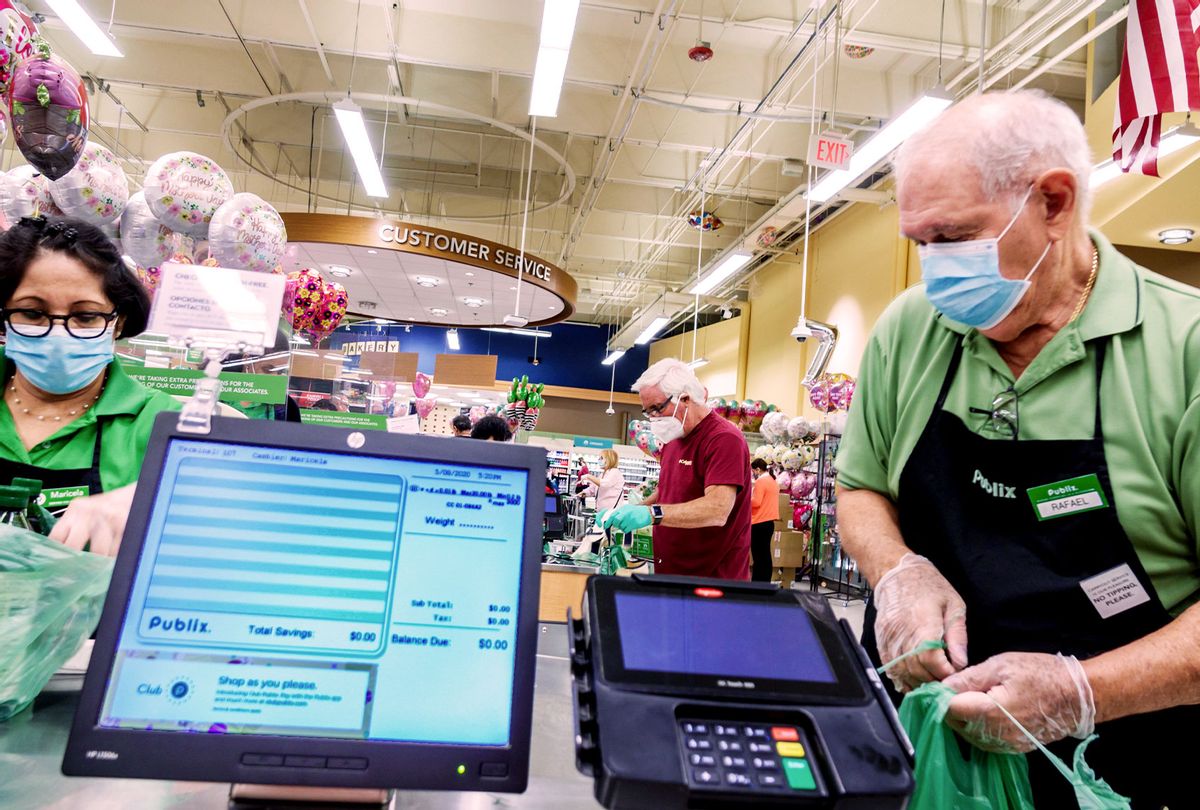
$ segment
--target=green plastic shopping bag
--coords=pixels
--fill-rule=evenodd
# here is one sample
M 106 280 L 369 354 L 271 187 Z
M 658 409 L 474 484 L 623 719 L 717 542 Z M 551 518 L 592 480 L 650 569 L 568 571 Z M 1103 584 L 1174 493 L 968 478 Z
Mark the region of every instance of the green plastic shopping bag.
M 900 708 L 900 720 L 915 749 L 914 779 L 916 786 L 909 808 L 915 810 L 1034 810 L 1025 754 L 999 754 L 976 748 L 960 738 L 944 720 L 955 692 L 939 682 L 930 682 L 905 695 Z M 998 707 L 1072 785 L 1080 810 L 1130 810 L 1130 802 L 1097 776 L 1084 760 L 1086 747 L 1098 737 L 1094 733 L 1076 747 L 1071 768 L 1046 748 L 997 702 Z M 926 641 L 878 669 L 882 673 L 900 661 L 929 649 L 944 648 L 944 641 Z
M 92 633 L 98 622 L 111 575 L 113 559 L 88 553 L 75 551 L 35 533 L 0 524 L 0 721 L 7 720 L 31 703 L 57 669 L 63 665 Z

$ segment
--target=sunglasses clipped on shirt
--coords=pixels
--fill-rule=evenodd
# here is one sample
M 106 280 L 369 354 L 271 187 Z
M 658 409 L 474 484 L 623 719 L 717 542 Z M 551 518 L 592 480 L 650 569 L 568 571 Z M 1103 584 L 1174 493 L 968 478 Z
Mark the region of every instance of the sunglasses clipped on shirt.
M 1010 385 L 994 397 L 990 408 L 969 407 L 969 413 L 986 416 L 987 419 L 980 432 L 991 433 L 1004 438 L 1016 440 L 1019 434 L 1018 395 L 1014 386 Z

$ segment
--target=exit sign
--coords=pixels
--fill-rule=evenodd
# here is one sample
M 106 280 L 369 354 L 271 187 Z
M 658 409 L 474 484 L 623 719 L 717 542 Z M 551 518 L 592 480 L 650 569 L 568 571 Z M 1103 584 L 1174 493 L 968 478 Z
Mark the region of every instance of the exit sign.
M 811 141 L 808 159 L 811 165 L 831 169 L 847 169 L 853 152 L 853 141 L 829 132 L 824 132 L 819 134 Z

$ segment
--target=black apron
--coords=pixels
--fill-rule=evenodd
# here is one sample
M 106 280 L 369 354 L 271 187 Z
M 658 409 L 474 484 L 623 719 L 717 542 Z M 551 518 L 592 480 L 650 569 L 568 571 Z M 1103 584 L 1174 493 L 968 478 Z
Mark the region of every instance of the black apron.
M 1107 341 L 1096 343 L 1096 396 L 1094 437 L 1080 440 L 998 440 L 980 436 L 943 407 L 963 352 L 958 342 L 930 418 L 901 474 L 897 514 L 903 538 L 912 550 L 929 558 L 965 601 L 970 664 L 1007 651 L 1062 653 L 1084 659 L 1137 640 L 1171 622 L 1118 519 L 1105 457 L 1099 392 Z M 1197 805 L 1193 755 L 1185 754 L 1186 742 L 1200 725 L 1200 707 L 1186 706 L 1122 719 L 1097 725 L 1098 739 L 1087 748 L 1087 763 L 1118 792 L 1131 798 L 1135 809 L 1169 807 L 1174 810 Z M 1091 474 L 1098 476 L 1109 507 L 1038 521 L 1026 489 Z M 1150 600 L 1104 620 L 1079 583 L 1123 564 L 1130 567 Z M 1036 751 L 1027 756 L 1037 808 L 1077 808 L 1072 788 Z M 863 644 L 878 666 L 874 629 L 875 611 L 871 603 L 865 616 Z M 1069 739 L 1048 746 L 1070 766 L 1077 740 Z
M 91 465 L 87 468 L 69 469 L 51 469 L 23 463 L 4 457 L 0 457 L 0 484 L 7 485 L 14 478 L 22 477 L 42 481 L 43 491 L 68 488 L 87 488 L 89 496 L 103 492 L 100 473 L 100 465 L 102 441 L 102 421 L 97 417 L 96 428 L 96 437 Z

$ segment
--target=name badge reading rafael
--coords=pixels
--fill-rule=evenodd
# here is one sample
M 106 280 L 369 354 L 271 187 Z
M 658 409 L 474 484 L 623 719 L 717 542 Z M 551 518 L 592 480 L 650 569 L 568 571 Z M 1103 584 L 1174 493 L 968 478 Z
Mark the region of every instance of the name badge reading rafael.
M 1027 489 L 1027 492 L 1039 521 L 1106 508 L 1110 505 L 1097 475 L 1091 474 Z

